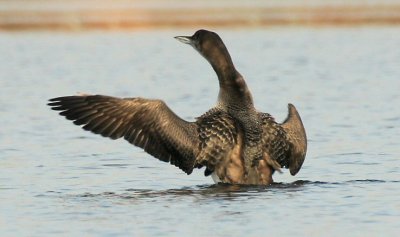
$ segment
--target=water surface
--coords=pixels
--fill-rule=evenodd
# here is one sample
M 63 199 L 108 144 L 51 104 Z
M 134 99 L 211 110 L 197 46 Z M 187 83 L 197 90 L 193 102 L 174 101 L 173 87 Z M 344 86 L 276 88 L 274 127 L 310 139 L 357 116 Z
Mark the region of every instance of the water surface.
M 277 183 L 267 187 L 248 187 L 216 185 L 199 170 L 188 176 L 178 169 L 155 159 L 124 141 L 114 141 L 90 134 L 59 116 L 45 105 L 48 98 L 80 92 L 104 94 L 124 97 L 135 96 L 164 99 L 174 111 L 185 119 L 192 120 L 214 105 L 218 91 L 216 78 L 210 66 L 193 49 L 174 40 L 174 35 L 191 34 L 193 30 L 167 31 L 66 33 L 0 33 L 0 235 L 5 236 L 47 236 L 51 235 L 124 236 L 285 236 L 395 236 L 400 228 L 400 177 L 400 128 L 400 74 L 399 27 L 370 27 L 366 28 L 277 28 L 245 30 L 224 30 L 220 31 L 240 72 L 244 75 L 252 92 L 258 109 L 273 114 L 279 122 L 285 118 L 287 102 L 295 103 L 302 117 L 309 137 L 309 148 L 306 160 L 299 174 L 293 177 L 286 171 L 273 177 Z

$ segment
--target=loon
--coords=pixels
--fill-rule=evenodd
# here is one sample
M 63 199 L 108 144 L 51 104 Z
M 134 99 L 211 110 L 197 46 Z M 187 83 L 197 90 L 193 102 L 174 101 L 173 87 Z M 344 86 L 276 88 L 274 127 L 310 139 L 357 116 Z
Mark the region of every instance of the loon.
M 102 95 L 93 95 L 85 94 L 59 97 L 50 99 L 48 104 L 53 110 L 60 111 L 60 115 L 89 131 L 113 139 L 117 139 L 122 137 L 130 143 L 143 149 L 147 153 L 160 160 L 176 166 L 188 174 L 192 173 L 193 169 L 205 167 L 205 176 L 211 176 L 216 183 L 240 184 L 249 185 L 270 185 L 273 181 L 272 176 L 274 172 L 287 167 L 292 175 L 296 175 L 304 162 L 307 148 L 307 140 L 305 130 L 301 119 L 294 105 L 288 103 L 288 116 L 282 123 L 278 123 L 270 114 L 257 111 L 254 106 L 252 96 L 242 75 L 236 70 L 229 53 L 221 38 L 216 33 L 205 30 L 198 30 L 193 36 L 175 36 L 178 41 L 190 45 L 196 50 L 209 62 L 216 73 L 219 81 L 219 92 L 216 106 L 212 108 L 193 122 L 186 121 L 178 116 L 161 100 L 140 98 L 120 98 Z

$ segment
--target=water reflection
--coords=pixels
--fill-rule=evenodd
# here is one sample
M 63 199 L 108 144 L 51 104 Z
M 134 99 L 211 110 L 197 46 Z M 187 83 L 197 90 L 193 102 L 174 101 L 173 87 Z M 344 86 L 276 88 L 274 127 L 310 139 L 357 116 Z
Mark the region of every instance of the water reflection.
M 77 197 L 88 198 L 105 198 L 128 199 L 153 199 L 157 200 L 162 199 L 173 199 L 185 197 L 192 197 L 209 199 L 218 198 L 233 200 L 237 198 L 244 197 L 255 196 L 264 193 L 269 193 L 278 191 L 291 192 L 301 190 L 309 184 L 314 184 L 319 182 L 304 181 L 300 180 L 292 183 L 275 183 L 267 186 L 245 185 L 216 184 L 210 185 L 198 185 L 191 187 L 184 187 L 177 189 L 158 190 L 146 189 L 127 189 L 121 193 L 110 192 L 98 193 L 100 194 L 85 193 L 77 196 Z
M 127 189 L 120 193 L 114 192 L 92 193 L 88 193 L 73 195 L 67 195 L 71 197 L 85 199 L 104 199 L 136 201 L 145 201 L 176 200 L 181 200 L 185 198 L 208 199 L 214 199 L 235 200 L 260 196 L 271 195 L 278 193 L 284 193 L 288 194 L 296 192 L 303 192 L 310 188 L 330 189 L 336 187 L 342 187 L 358 185 L 374 185 L 382 183 L 400 183 L 400 180 L 389 181 L 372 179 L 366 179 L 364 180 L 350 180 L 342 182 L 329 182 L 302 180 L 298 180 L 290 183 L 275 183 L 265 186 L 217 184 L 209 185 L 198 185 L 191 187 L 184 187 L 177 189 L 156 190 L 148 189 Z M 64 196 L 61 192 L 49 191 L 47 194 L 51 196 Z

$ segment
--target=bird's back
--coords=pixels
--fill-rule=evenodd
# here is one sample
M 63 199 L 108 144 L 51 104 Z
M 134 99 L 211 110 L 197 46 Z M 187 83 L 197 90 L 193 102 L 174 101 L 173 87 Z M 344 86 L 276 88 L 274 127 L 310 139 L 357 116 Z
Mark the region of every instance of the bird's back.
M 195 166 L 198 168 L 205 166 L 206 168 L 205 175 L 213 174 L 213 179 L 225 183 L 250 184 L 268 184 L 272 182 L 272 175 L 275 170 L 280 170 L 281 167 L 288 166 L 291 153 L 291 143 L 283 126 L 275 121 L 273 117 L 266 113 L 260 113 L 258 114 L 262 122 L 263 131 L 262 138 L 262 159 L 257 161 L 248 172 L 245 169 L 245 163 L 243 155 L 244 143 L 244 132 L 239 122 L 232 116 L 220 109 L 214 108 L 206 113 L 197 120 L 199 144 L 199 152 L 196 158 Z

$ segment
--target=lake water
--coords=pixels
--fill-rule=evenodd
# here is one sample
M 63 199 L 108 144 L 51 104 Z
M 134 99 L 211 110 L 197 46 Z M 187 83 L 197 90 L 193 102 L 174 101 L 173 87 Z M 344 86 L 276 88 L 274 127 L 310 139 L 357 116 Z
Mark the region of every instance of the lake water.
M 192 48 L 173 39 L 174 35 L 191 35 L 195 29 L 127 32 L 56 33 L 48 32 L 0 33 L 0 236 L 291 236 L 397 236 L 400 228 L 400 27 L 324 28 L 287 28 L 218 30 L 231 53 L 238 70 L 244 75 L 252 92 L 258 109 L 273 114 L 278 121 L 284 120 L 288 101 L 296 105 L 303 119 L 309 139 L 309 149 L 303 168 L 295 178 L 287 172 L 273 175 L 276 183 L 268 187 L 245 187 L 216 185 L 199 170 L 188 176 L 176 168 L 153 158 L 123 140 L 113 141 L 84 131 L 45 106 L 49 98 L 83 92 L 125 97 L 134 96 L 163 99 L 177 114 L 190 121 L 214 105 L 218 91 L 217 80 L 210 66 Z

